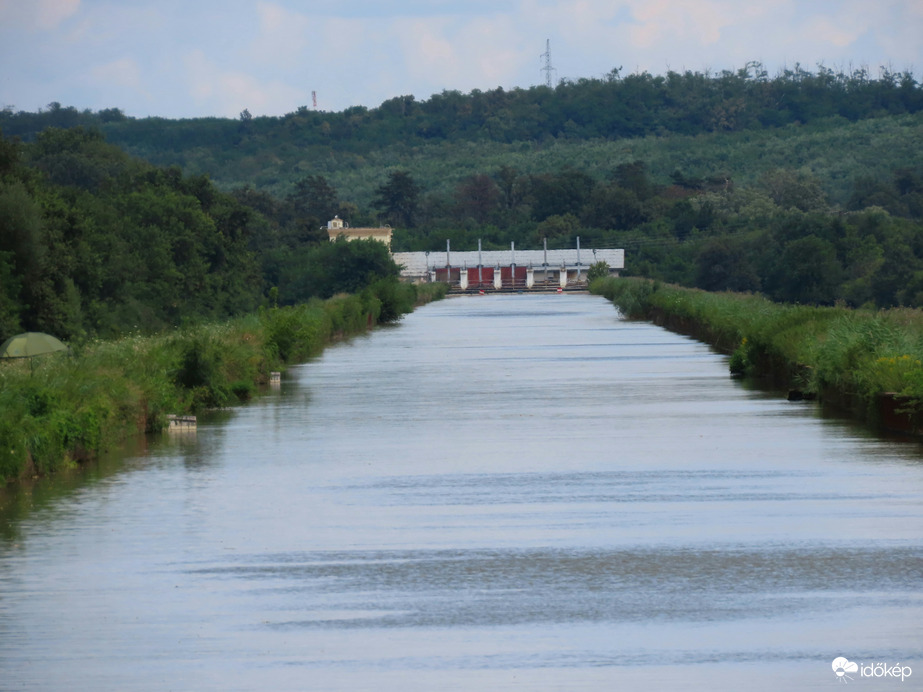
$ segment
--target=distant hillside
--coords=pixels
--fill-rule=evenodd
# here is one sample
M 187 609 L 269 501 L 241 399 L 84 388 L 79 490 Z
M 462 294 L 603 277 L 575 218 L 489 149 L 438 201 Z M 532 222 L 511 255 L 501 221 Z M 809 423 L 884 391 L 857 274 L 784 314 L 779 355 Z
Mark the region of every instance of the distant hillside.
M 55 211 L 54 199 L 75 194 L 87 229 L 107 228 L 127 242 L 146 230 L 122 224 L 118 214 L 104 211 L 98 197 L 131 195 L 134 182 L 111 163 L 115 146 L 160 168 L 143 175 L 182 197 L 192 195 L 207 215 L 235 210 L 233 218 L 245 219 L 246 254 L 262 277 L 239 295 L 235 276 L 215 294 L 222 300 L 244 295 L 251 304 L 274 289 L 289 303 L 311 295 L 304 271 L 309 254 L 327 243 L 322 225 L 336 214 L 355 225 L 387 223 L 394 228 L 393 250 L 439 250 L 449 238 L 454 249 L 510 247 L 572 247 L 578 235 L 584 247 L 625 247 L 626 272 L 714 290 L 758 291 L 780 301 L 861 306 L 923 305 L 923 90 L 910 73 L 840 74 L 821 68 L 814 74 L 797 68 L 770 79 L 756 64 L 740 72 L 716 74 L 619 75 L 522 90 L 440 94 L 420 103 L 407 96 L 391 99 L 375 109 L 353 108 L 336 114 L 302 109 L 282 117 L 253 117 L 245 110 L 238 119 L 132 119 L 115 109 L 93 113 L 53 104 L 40 113 L 0 112 L 3 135 L 23 138 L 21 182 L 11 183 L 5 201 L 21 215 L 50 230 L 65 214 Z M 21 293 L 29 285 L 5 251 L 27 258 L 25 249 L 0 247 L 0 288 Z M 21 190 L 37 175 L 60 187 L 29 208 Z M 79 127 L 71 138 L 56 129 Z M 110 312 L 95 305 L 100 321 Z
M 253 117 L 245 110 L 237 120 L 213 118 L 179 120 L 127 118 L 116 108 L 93 113 L 52 104 L 42 113 L 0 111 L 0 130 L 28 141 L 46 127 L 98 127 L 110 142 L 156 165 L 180 165 L 187 174 L 207 174 L 224 190 L 248 184 L 284 197 L 305 175 L 323 175 L 360 209 L 371 204 L 374 190 L 389 169 L 409 169 L 428 191 L 446 191 L 466 175 L 510 165 L 525 173 L 546 172 L 567 164 L 602 177 L 616 164 L 638 159 L 647 161 L 654 178 L 666 181 L 676 168 L 690 175 L 724 174 L 743 181 L 771 167 L 822 169 L 832 172 L 824 185 L 835 199 L 844 197 L 842 169 L 858 165 L 873 174 L 902 164 L 899 156 L 915 153 L 907 148 L 918 135 L 920 119 L 911 117 L 923 112 L 923 90 L 911 74 L 886 72 L 873 80 L 865 70 L 843 73 L 820 67 L 813 73 L 798 66 L 770 78 L 758 62 L 736 72 L 621 75 L 616 69 L 604 78 L 561 82 L 555 89 L 542 86 L 523 89 L 462 92 L 446 91 L 420 102 L 407 95 L 393 98 L 372 109 L 357 107 L 334 113 L 301 109 L 281 117 Z M 849 152 L 830 150 L 830 142 L 846 142 L 860 157 L 851 163 Z M 872 119 L 879 125 L 850 127 Z

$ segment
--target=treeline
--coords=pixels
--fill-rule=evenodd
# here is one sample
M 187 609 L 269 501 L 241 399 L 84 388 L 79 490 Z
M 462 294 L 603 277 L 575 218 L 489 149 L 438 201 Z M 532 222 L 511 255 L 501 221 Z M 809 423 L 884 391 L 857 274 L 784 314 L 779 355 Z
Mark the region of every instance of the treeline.
M 625 247 L 626 272 L 714 290 L 759 291 L 778 301 L 886 306 L 923 304 L 923 194 L 921 89 L 911 73 L 793 69 L 771 78 L 753 63 L 740 72 L 620 75 L 522 90 L 441 94 L 420 102 L 400 97 L 375 108 L 326 113 L 304 109 L 280 118 L 170 120 L 128 118 L 117 109 L 86 113 L 52 103 L 43 113 L 2 112 L 0 126 L 26 141 L 3 140 L 0 163 L 0 288 L 0 333 L 35 328 L 66 336 L 181 324 L 184 320 L 236 314 L 262 304 L 287 304 L 352 290 L 398 271 L 379 245 L 330 246 L 322 226 L 336 214 L 353 226 L 389 224 L 394 228 L 393 250 L 440 250 L 449 238 L 454 248 L 538 247 L 573 247 L 578 235 L 584 247 Z
M 515 156 L 521 155 L 520 143 L 544 147 L 557 143 L 617 142 L 632 139 L 756 132 L 796 125 L 811 125 L 833 120 L 851 123 L 869 119 L 919 113 L 923 108 L 923 91 L 912 73 L 881 69 L 875 76 L 866 69 L 836 70 L 820 65 L 813 72 L 798 65 L 772 76 L 757 62 L 738 70 L 713 73 L 624 74 L 617 68 L 602 78 L 561 81 L 556 87 L 462 92 L 448 90 L 419 101 L 408 95 L 389 99 L 376 108 L 354 107 L 335 113 L 302 108 L 280 117 L 253 115 L 245 109 L 238 118 L 204 118 L 177 120 L 129 117 L 115 107 L 95 112 L 52 103 L 39 113 L 0 110 L 0 129 L 29 142 L 50 126 L 64 129 L 80 126 L 100 129 L 111 143 L 156 165 L 178 165 L 189 174 L 207 174 L 226 190 L 247 184 L 286 196 L 301 176 L 322 174 L 341 187 L 349 180 L 350 199 L 365 207 L 380 181 L 361 186 L 362 170 L 399 166 L 418 174 L 415 164 L 439 151 L 438 156 L 452 160 L 441 176 L 452 179 L 452 167 L 468 170 L 465 160 L 481 155 L 471 147 L 490 148 Z M 426 188 L 435 190 L 441 183 L 427 173 Z
M 173 121 L 156 118 L 138 120 L 126 116 L 116 107 L 97 112 L 81 111 L 54 102 L 42 113 L 4 111 L 0 124 L 9 134 L 25 137 L 49 127 L 104 126 L 112 141 L 134 148 L 145 142 L 179 151 L 196 146 L 237 146 L 261 139 L 263 147 L 285 139 L 296 140 L 299 146 L 329 146 L 359 152 L 407 140 L 536 141 L 549 137 L 592 138 L 633 138 L 649 134 L 721 132 L 807 123 L 836 116 L 853 121 L 877 116 L 919 112 L 923 107 L 923 93 L 912 72 L 881 68 L 876 78 L 867 67 L 839 71 L 819 64 L 814 72 L 798 64 L 771 77 L 761 63 L 753 62 L 736 71 L 651 74 L 647 72 L 626 74 L 618 67 L 602 78 L 563 80 L 553 89 L 546 86 L 469 92 L 444 91 L 420 102 L 407 95 L 386 100 L 378 108 L 352 107 L 340 112 L 314 111 L 304 106 L 282 117 L 254 116 L 245 109 L 237 121 L 213 118 Z
M 631 200 L 631 205 L 615 203 L 612 208 L 636 210 L 632 231 L 609 233 L 584 228 L 584 236 L 597 244 L 613 244 L 626 249 L 628 274 L 646 276 L 713 291 L 759 292 L 778 302 L 830 305 L 839 302 L 854 307 L 923 306 L 923 166 L 893 170 L 890 180 L 872 180 L 859 175 L 854 182 L 852 193 L 844 206 L 830 204 L 819 180 L 805 171 L 778 170 L 767 173 L 752 187 L 736 188 L 732 180 L 690 181 L 677 175 L 673 186 L 659 187 L 645 182 L 642 174 L 635 179 L 641 188 L 613 187 L 610 193 Z M 585 205 L 582 223 L 598 207 Z
M 731 171 L 700 177 L 674 170 L 667 184 L 656 181 L 643 160 L 615 165 L 601 180 L 570 166 L 539 174 L 526 174 L 506 164 L 492 174 L 480 173 L 463 178 L 449 193 L 428 192 L 406 171 L 393 171 L 378 189 L 373 209 L 377 217 L 395 225 L 395 250 L 440 250 L 449 238 L 453 248 L 474 247 L 479 238 L 486 249 L 501 249 L 513 242 L 519 247 L 573 247 L 578 235 L 584 247 L 625 247 L 626 272 L 704 289 L 760 292 L 779 302 L 830 304 L 840 301 L 851 306 L 923 306 L 923 165 L 907 165 L 896 168 L 885 178 L 873 178 L 857 170 L 842 204 L 831 199 L 821 179 L 806 170 L 770 169 L 748 186 L 737 185 Z M 312 176 L 299 185 L 299 190 L 314 189 L 325 198 L 337 201 L 337 191 L 321 176 Z M 353 219 L 369 218 L 353 205 L 340 205 L 339 210 L 353 211 Z
M 358 290 L 381 278 L 397 276 L 398 269 L 379 243 L 328 243 L 324 223 L 337 214 L 354 225 L 389 223 L 395 228 L 394 250 L 440 250 L 450 238 L 454 248 L 473 247 L 480 238 L 486 248 L 523 247 L 573 247 L 577 235 L 584 247 L 625 247 L 626 272 L 708 289 L 760 292 L 777 301 L 858 306 L 923 306 L 923 167 L 905 159 L 885 177 L 872 177 L 857 168 L 840 202 L 830 198 L 823 179 L 806 169 L 772 168 L 748 184 L 737 184 L 734 169 L 693 176 L 676 167 L 665 182 L 657 180 L 644 160 L 615 164 L 601 178 L 569 165 L 541 173 L 526 173 L 511 165 L 464 177 L 447 191 L 431 191 L 406 170 L 383 171 L 373 200 L 365 209 L 346 199 L 322 174 L 305 175 L 284 198 L 248 185 L 223 193 L 205 176 L 186 176 L 176 167 L 158 168 L 131 158 L 105 141 L 99 132 L 49 129 L 28 145 L 4 139 L 4 173 L 0 181 L 0 284 L 3 288 L 0 334 L 30 328 L 70 337 L 180 324 L 185 320 L 239 314 L 271 302 L 286 304 Z M 912 137 L 897 148 L 914 162 Z
M 28 145 L 0 136 L 0 340 L 21 331 L 46 331 L 65 339 L 111 336 L 130 331 L 149 332 L 198 320 L 229 317 L 253 311 L 260 305 L 291 304 L 344 292 L 357 292 L 380 280 L 395 281 L 399 270 L 381 243 L 330 243 L 318 229 L 319 221 L 298 204 L 297 194 L 263 212 L 246 190 L 235 196 L 218 190 L 206 175 L 187 176 L 178 167 L 160 168 L 131 157 L 104 140 L 101 132 L 79 128 L 68 130 L 50 128 Z

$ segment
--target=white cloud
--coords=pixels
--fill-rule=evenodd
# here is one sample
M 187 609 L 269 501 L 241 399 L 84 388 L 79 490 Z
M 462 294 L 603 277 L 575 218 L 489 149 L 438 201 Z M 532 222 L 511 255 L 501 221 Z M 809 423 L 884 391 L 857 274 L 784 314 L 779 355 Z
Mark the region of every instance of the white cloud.
M 0 0 L 0 64 L 17 65 L 0 81 L 0 103 L 17 102 L 25 107 L 54 100 L 80 107 L 121 107 L 128 113 L 184 117 L 215 114 L 236 116 L 245 106 L 255 114 L 284 114 L 310 102 L 310 91 L 317 90 L 320 108 L 335 111 L 357 104 L 373 107 L 387 99 L 409 93 L 421 100 L 441 91 L 525 87 L 543 83 L 541 54 L 550 38 L 555 78 L 601 77 L 622 65 L 624 72 L 739 69 L 752 60 L 762 61 L 771 74 L 798 61 L 809 70 L 821 61 L 830 66 L 886 64 L 896 69 L 923 68 L 923 0 L 881 0 L 873 7 L 865 0 L 764 0 L 750 4 L 732 0 L 294 0 L 131 0 Z
M 186 93 L 198 107 L 212 114 L 227 117 L 235 117 L 246 108 L 254 115 L 273 114 L 295 111 L 297 105 L 306 103 L 305 90 L 292 87 L 278 80 L 266 81 L 242 70 L 224 70 L 210 60 L 201 49 L 186 54 L 184 61 L 186 72 Z
M 80 0 L 37 0 L 36 5 L 38 16 L 37 21 L 38 25 L 41 29 L 48 30 L 55 28 L 62 22 L 78 12 L 81 4 Z
M 390 31 L 395 45 L 403 56 L 405 68 L 410 75 L 431 84 L 444 80 L 447 84 L 456 81 L 464 70 L 462 59 L 458 52 L 463 46 L 446 36 L 448 22 L 444 19 L 422 19 L 420 20 L 399 20 L 393 24 Z
M 680 41 L 684 43 L 691 39 L 702 45 L 714 44 L 720 40 L 722 30 L 733 22 L 726 7 L 722 7 L 722 3 L 703 0 L 696 2 L 677 2 L 669 0 L 652 0 L 642 3 L 637 3 L 632 13 L 638 24 L 630 30 L 633 45 L 640 48 L 647 48 L 665 42 Z
M 9 26 L 15 26 L 26 31 L 51 31 L 80 10 L 81 0 L 0 0 L 0 23 Z
M 136 61 L 128 56 L 113 61 L 93 67 L 90 71 L 91 80 L 121 87 L 144 91 L 141 87 L 142 83 L 141 71 Z
M 304 52 L 311 45 L 318 23 L 313 22 L 306 16 L 289 10 L 277 4 L 268 2 L 258 2 L 256 7 L 259 18 L 259 33 L 249 46 L 250 55 L 258 62 L 282 66 L 286 66 L 302 58 Z

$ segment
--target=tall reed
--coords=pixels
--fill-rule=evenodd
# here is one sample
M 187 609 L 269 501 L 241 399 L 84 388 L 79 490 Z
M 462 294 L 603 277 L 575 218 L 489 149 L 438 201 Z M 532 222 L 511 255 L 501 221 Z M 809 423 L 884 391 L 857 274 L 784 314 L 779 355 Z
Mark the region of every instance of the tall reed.
M 751 294 L 713 293 L 633 278 L 604 278 L 591 283 L 590 290 L 611 300 L 626 317 L 649 319 L 673 329 L 694 335 L 731 355 L 729 366 L 732 372 L 773 379 L 775 383 L 836 404 L 873 423 L 877 421 L 879 402 L 883 396 L 899 398 L 909 415 L 923 410 L 923 310 L 904 309 L 874 311 L 774 303 L 760 296 Z
M 270 372 L 317 355 L 329 343 L 364 332 L 375 325 L 398 319 L 417 305 L 445 296 L 445 285 L 417 287 L 386 278 L 357 295 L 339 295 L 325 301 L 314 300 L 302 305 L 269 308 L 224 323 L 203 323 L 156 335 L 129 334 L 117 340 L 88 342 L 72 347 L 69 353 L 38 357 L 32 367 L 25 361 L 0 362 L 0 483 L 24 476 L 46 474 L 93 457 L 127 435 L 141 431 L 156 431 L 166 427 L 168 414 L 186 414 L 247 400 L 260 384 L 268 382 Z

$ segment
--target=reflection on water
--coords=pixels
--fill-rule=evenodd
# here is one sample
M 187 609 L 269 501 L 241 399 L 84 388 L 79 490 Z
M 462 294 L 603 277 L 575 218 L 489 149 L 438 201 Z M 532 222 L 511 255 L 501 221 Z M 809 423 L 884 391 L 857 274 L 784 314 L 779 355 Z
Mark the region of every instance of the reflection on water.
M 810 690 L 837 683 L 829 663 L 837 656 L 923 667 L 923 470 L 919 446 L 878 439 L 843 421 L 823 417 L 811 403 L 792 403 L 728 379 L 725 359 L 702 345 L 643 323 L 622 322 L 607 302 L 584 295 L 457 298 L 420 309 L 401 324 L 328 350 L 321 358 L 292 370 L 281 387 L 251 405 L 202 421 L 195 436 L 166 437 L 102 463 L 79 478 L 57 479 L 0 496 L 0 689 L 193 689 L 228 690 L 705 689 Z M 886 681 L 862 680 L 863 689 L 886 689 Z
M 859 549 L 748 550 L 744 548 L 717 550 L 640 548 L 616 550 L 529 549 L 303 553 L 244 556 L 230 564 L 190 570 L 199 577 L 246 579 L 268 598 L 288 599 L 304 619 L 272 621 L 273 627 L 367 627 L 371 622 L 377 627 L 436 627 L 522 625 L 545 626 L 569 622 L 671 621 L 690 622 L 814 615 L 852 608 L 852 591 L 903 591 L 923 573 L 923 558 L 913 550 Z M 898 609 L 907 602 L 904 593 L 887 604 Z

